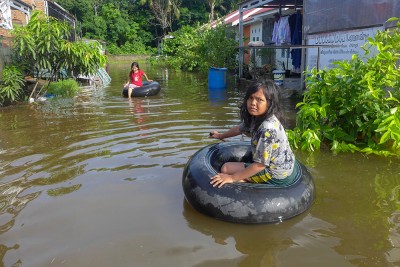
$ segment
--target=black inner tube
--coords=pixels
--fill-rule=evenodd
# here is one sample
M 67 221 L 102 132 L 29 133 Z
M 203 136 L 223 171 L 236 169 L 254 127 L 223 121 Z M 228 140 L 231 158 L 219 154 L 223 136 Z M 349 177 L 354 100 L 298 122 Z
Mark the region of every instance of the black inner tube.
M 210 178 L 218 172 L 220 172 L 221 166 L 226 162 L 252 162 L 252 158 L 251 147 L 249 143 L 241 142 L 222 142 L 216 144 L 210 145 L 200 150 L 194 154 L 185 167 L 182 179 L 182 184 L 186 199 L 196 209 L 201 212 L 214 218 L 237 223 L 265 223 L 278 222 L 296 216 L 310 208 L 314 198 L 314 185 L 311 176 L 304 165 L 297 161 L 295 167 L 296 177 L 290 185 L 283 186 L 279 186 L 267 184 L 243 183 L 237 183 L 227 184 L 220 188 L 216 188 L 210 185 Z
M 236 147 L 232 147 L 232 149 L 228 149 L 224 150 L 220 149 L 216 149 L 209 152 L 212 154 L 208 156 L 210 156 L 210 163 L 213 168 L 216 172 L 220 172 L 222 165 L 227 162 L 242 162 L 251 163 L 252 161 L 252 154 L 250 146 L 240 146 Z

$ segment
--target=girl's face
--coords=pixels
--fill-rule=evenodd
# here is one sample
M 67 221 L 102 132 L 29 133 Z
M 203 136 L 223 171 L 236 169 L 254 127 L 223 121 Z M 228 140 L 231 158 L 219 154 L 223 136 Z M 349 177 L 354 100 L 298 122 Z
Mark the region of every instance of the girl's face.
M 136 66 L 132 66 L 132 70 L 135 72 L 139 71 L 138 70 L 138 67 Z
M 268 108 L 268 105 L 266 97 L 265 97 L 263 92 L 260 88 L 259 90 L 250 96 L 247 100 L 247 109 L 250 115 L 255 116 L 260 116 L 266 113 Z

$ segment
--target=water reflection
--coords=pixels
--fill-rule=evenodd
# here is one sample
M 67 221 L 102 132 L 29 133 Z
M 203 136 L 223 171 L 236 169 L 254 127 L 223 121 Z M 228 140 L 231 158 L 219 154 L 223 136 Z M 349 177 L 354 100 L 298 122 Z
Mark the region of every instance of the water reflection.
M 392 248 L 387 251 L 386 256 L 387 261 L 399 265 L 400 263 L 400 171 L 398 175 L 393 175 L 391 170 L 398 168 L 398 166 L 393 166 L 394 162 L 389 161 L 383 170 L 374 177 L 374 187 L 377 195 L 376 202 L 374 203 L 377 209 L 377 216 L 381 216 L 383 212 L 386 216 L 381 219 L 384 226 L 386 223 L 385 217 L 387 218 L 387 230 L 385 226 L 385 231 L 388 231 L 388 240 Z
M 13 252 L 19 248 L 19 246 L 20 245 L 16 244 L 14 246 L 8 247 L 4 245 L 0 245 L 0 258 L 3 259 L 7 253 L 9 253 Z M 22 262 L 19 260 L 15 261 L 17 262 L 12 262 L 14 263 L 10 266 L 21 266 Z M 6 265 L 1 265 L 4 266 Z
M 310 163 L 312 173 L 318 185 L 316 202 L 313 207 L 315 216 L 333 224 L 336 228 L 331 234 L 343 240 L 335 249 L 348 258 L 351 254 L 350 261 L 357 266 L 372 266 L 371 261 L 378 265 L 386 261 L 386 255 L 393 247 L 388 236 L 392 229 L 399 229 L 398 222 L 389 223 L 392 213 L 396 214 L 398 209 L 398 193 L 393 194 L 400 181 L 400 167 L 397 162 L 394 166 L 391 159 L 369 155 L 354 154 L 350 158 L 349 154 L 332 155 L 320 152 L 315 154 L 298 154 L 306 162 Z M 390 263 L 397 265 L 398 261 Z
M 221 254 L 218 260 L 208 260 L 194 266 L 236 266 L 240 267 L 257 266 L 330 266 L 334 267 L 339 266 L 354 266 L 350 262 L 351 258 L 345 259 L 341 253 L 335 249 L 340 244 L 342 240 L 327 233 L 334 231 L 335 226 L 312 216 L 313 215 L 309 212 L 278 224 L 256 225 L 250 225 L 234 224 L 215 220 L 211 218 L 207 218 L 196 211 L 184 200 L 183 207 L 183 214 L 188 223 L 188 226 L 201 233 L 212 238 L 217 246 L 233 246 L 238 253 L 237 257 Z M 315 260 L 309 260 L 318 256 L 324 259 L 323 262 L 317 260 L 318 264 L 312 264 Z
M 149 128 L 145 125 L 146 121 L 146 110 L 144 106 L 148 103 L 148 100 L 140 98 L 130 98 L 128 100 L 130 108 L 130 113 L 134 115 L 134 123 L 138 126 L 141 131 L 147 130 Z M 140 133 L 139 136 L 145 136 L 148 134 L 146 133 Z
M 28 194 L 22 195 L 24 191 L 29 189 L 33 185 L 24 178 L 20 178 L 11 182 L 2 184 L 0 186 L 0 213 L 2 216 L 2 225 L 0 225 L 0 235 L 6 232 L 14 226 L 16 218 L 23 209 L 27 206 L 29 202 L 37 198 L 40 194 L 40 192 L 36 192 Z
M 213 105 L 224 104 L 227 99 L 227 89 L 223 88 L 225 89 L 208 89 L 208 99 L 211 105 Z
M 205 217 L 196 211 L 185 201 L 183 203 L 183 215 L 187 221 L 189 227 L 203 234 L 212 238 L 216 244 L 224 246 L 228 245 L 232 243 L 237 251 L 240 252 L 240 256 L 229 259 L 221 255 L 222 259 L 205 261 L 194 266 L 200 267 L 203 266 L 240 266 L 244 267 L 253 266 L 276 266 L 277 262 L 277 256 L 279 252 L 286 249 L 290 246 L 291 242 L 285 235 L 287 228 L 294 225 L 297 220 L 291 220 L 284 226 L 279 224 L 264 226 L 266 225 L 241 225 L 224 222 Z

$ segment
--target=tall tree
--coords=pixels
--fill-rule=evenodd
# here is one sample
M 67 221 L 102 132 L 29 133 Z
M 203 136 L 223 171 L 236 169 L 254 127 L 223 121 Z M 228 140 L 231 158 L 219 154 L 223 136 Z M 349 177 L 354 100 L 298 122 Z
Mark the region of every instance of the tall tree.
M 98 14 L 98 9 L 101 8 L 102 3 L 103 5 L 103 0 L 94 0 L 93 3 L 93 7 L 94 15 L 97 16 Z
M 221 5 L 224 1 L 222 0 L 207 0 L 207 3 L 210 9 L 209 19 L 209 23 L 211 23 L 215 18 L 215 9 L 217 5 L 220 5 L 221 8 L 224 9 L 222 5 Z
M 57 0 L 57 3 L 67 10 L 72 14 L 76 16 L 76 17 L 79 21 L 83 21 L 83 20 L 93 16 L 93 14 L 94 14 L 92 9 L 88 8 L 89 7 L 94 5 L 93 2 L 95 0 Z
M 202 25 L 216 18 L 221 17 L 238 8 L 237 3 L 241 0 L 143 0 L 57 0 L 57 2 L 71 13 L 75 15 L 78 21 L 77 27 L 77 31 L 81 37 L 102 40 L 107 42 L 108 49 L 112 46 L 115 53 L 119 53 L 118 50 L 124 46 L 124 51 L 135 48 L 132 53 L 139 47 L 155 48 L 166 34 L 170 32 L 174 32 L 182 27 L 187 25 L 194 26 Z M 213 8 L 209 7 L 208 1 L 212 4 Z
M 151 10 L 156 20 L 158 25 L 161 27 L 162 31 L 162 37 L 166 35 L 169 31 L 167 30 L 172 31 L 172 24 L 175 18 L 179 19 L 180 15 L 180 13 L 179 8 L 181 4 L 181 0 L 148 0 L 148 3 Z

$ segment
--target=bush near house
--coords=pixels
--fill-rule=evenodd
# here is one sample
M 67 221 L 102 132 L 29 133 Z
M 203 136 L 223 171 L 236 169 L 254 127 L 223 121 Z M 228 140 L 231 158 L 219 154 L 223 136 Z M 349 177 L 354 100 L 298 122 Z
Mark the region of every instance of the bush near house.
M 72 42 L 68 41 L 71 31 L 70 27 L 67 23 L 59 21 L 51 17 L 45 16 L 41 11 L 34 10 L 28 24 L 23 27 L 17 27 L 10 32 L 14 36 L 13 46 L 14 62 L 18 62 L 24 67 L 26 74 L 34 77 L 43 75 L 44 72 L 48 73 L 50 81 L 56 81 L 64 76 L 62 72 L 66 72 L 69 76 L 81 74 L 87 75 L 96 71 L 106 63 L 106 56 L 101 53 L 101 48 L 100 44 L 96 43 Z
M 87 75 L 94 73 L 101 67 L 105 65 L 107 58 L 101 51 L 101 46 L 98 42 L 90 43 L 86 43 L 81 41 L 75 42 L 68 41 L 71 32 L 70 27 L 67 23 L 59 21 L 53 18 L 45 16 L 41 11 L 34 10 L 27 26 L 17 27 L 10 32 L 14 38 L 12 48 L 13 53 L 12 58 L 12 64 L 19 67 L 11 67 L 5 71 L 10 75 L 13 75 L 16 79 L 11 86 L 5 77 L 3 72 L 3 78 L 5 86 L 0 91 L 0 104 L 10 103 L 23 98 L 23 91 L 24 83 L 18 77 L 28 76 L 48 79 L 50 83 L 68 77 L 76 77 L 78 74 Z M 21 69 L 21 73 L 16 71 Z
M 400 72 L 398 64 L 400 55 L 400 24 L 397 18 L 393 18 L 388 21 L 397 20 L 397 26 L 394 30 L 378 31 L 374 38 L 370 38 L 363 48 L 365 52 L 364 61 L 355 54 L 350 61 L 336 62 L 335 68 L 328 70 L 312 70 L 305 74 L 310 75 L 306 80 L 308 88 L 304 95 L 303 101 L 296 106 L 300 108 L 296 118 L 296 127 L 292 130 L 288 130 L 288 136 L 293 147 L 311 151 L 320 149 L 321 145 L 326 145 L 334 152 L 352 152 L 359 151 L 367 154 L 390 155 L 400 157 Z M 377 51 L 375 55 L 370 55 L 371 51 Z
M 6 66 L 2 72 L 2 80 L 0 84 L 0 106 L 11 104 L 23 98 L 23 91 L 24 81 L 22 71 L 15 66 Z
M 236 67 L 237 62 L 236 61 L 238 43 L 235 39 L 235 35 L 234 31 L 223 24 L 218 24 L 215 29 L 208 27 L 198 27 L 184 26 L 176 32 L 170 33 L 174 38 L 164 40 L 163 45 L 163 55 L 162 62 L 172 67 L 179 69 L 191 71 L 205 71 L 211 67 L 215 67 L 219 68 L 224 67 L 228 68 L 232 70 Z
M 82 91 L 78 84 L 74 79 L 65 79 L 67 80 L 62 80 L 55 82 L 50 83 L 46 85 L 45 86 L 45 90 L 47 94 L 50 94 L 55 96 L 68 97 L 72 97 L 78 93 Z

